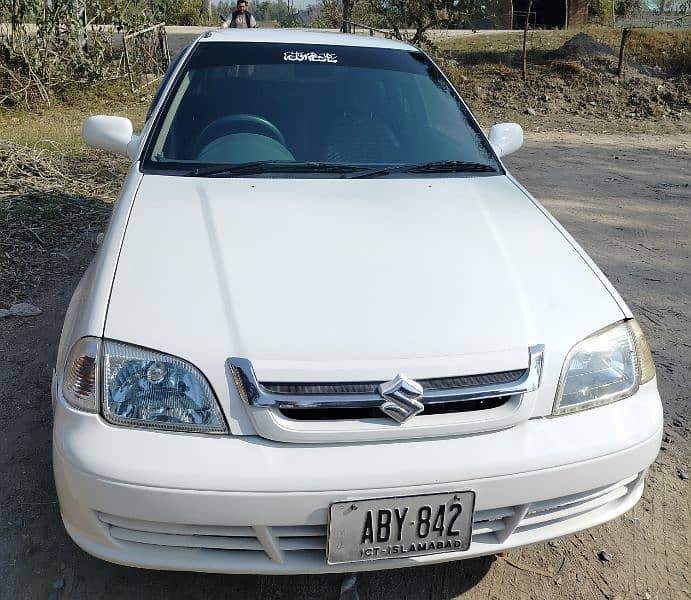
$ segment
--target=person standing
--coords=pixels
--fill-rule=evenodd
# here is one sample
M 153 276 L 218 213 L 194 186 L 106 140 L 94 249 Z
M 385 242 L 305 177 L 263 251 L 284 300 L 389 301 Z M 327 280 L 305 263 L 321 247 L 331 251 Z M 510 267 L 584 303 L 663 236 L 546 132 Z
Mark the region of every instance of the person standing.
M 237 10 L 233 12 L 230 18 L 224 22 L 223 27 L 238 28 L 255 28 L 258 26 L 254 16 L 247 10 L 248 4 L 247 0 L 237 0 Z

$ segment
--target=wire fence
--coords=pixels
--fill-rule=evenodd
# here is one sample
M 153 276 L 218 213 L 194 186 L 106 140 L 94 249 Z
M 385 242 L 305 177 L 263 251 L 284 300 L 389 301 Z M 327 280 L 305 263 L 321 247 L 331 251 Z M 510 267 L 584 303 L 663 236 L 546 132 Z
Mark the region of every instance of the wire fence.
M 615 22 L 615 27 L 628 28 L 641 28 L 672 29 L 687 28 L 691 27 L 691 11 L 687 12 L 675 14 L 662 14 L 650 12 L 642 12 L 627 16 L 617 16 Z
M 380 29 L 367 25 L 360 24 L 349 20 L 343 20 L 341 31 L 344 33 L 369 33 L 370 36 L 374 37 L 376 36 L 388 38 L 392 38 L 392 33 L 386 30 Z
M 123 38 L 123 59 L 126 72 L 133 92 L 140 90 L 159 80 L 165 73 L 170 61 L 170 56 L 166 31 L 164 23 L 160 23 L 141 30 L 127 34 Z

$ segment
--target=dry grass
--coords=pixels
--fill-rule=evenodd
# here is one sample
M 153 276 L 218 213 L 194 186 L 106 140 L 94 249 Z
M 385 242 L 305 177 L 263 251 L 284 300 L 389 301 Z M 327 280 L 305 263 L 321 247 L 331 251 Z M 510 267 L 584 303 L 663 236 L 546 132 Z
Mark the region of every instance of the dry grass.
M 30 111 L 23 109 L 0 109 L 0 139 L 28 146 L 43 146 L 52 150 L 57 149 L 66 154 L 80 153 L 85 151 L 80 134 L 82 123 L 86 117 L 96 114 L 109 114 L 127 117 L 132 120 L 136 131 L 142 127 L 150 98 L 155 88 L 134 95 L 123 82 L 118 81 L 91 86 L 85 89 L 76 87 L 63 91 L 60 96 L 54 98 L 51 106 L 46 106 Z
M 29 194 L 60 195 L 68 195 L 78 197 L 96 196 L 108 200 L 114 199 L 115 187 L 114 176 L 122 171 L 121 161 L 93 152 L 86 154 L 68 157 L 60 151 L 59 146 L 53 142 L 53 151 L 43 147 L 28 147 L 3 140 L 0 144 L 0 200 L 17 199 Z
M 29 147 L 2 141 L 0 145 L 0 306 L 30 299 L 45 277 L 59 277 L 73 250 L 85 243 L 91 243 L 106 221 L 110 212 L 110 203 L 114 199 L 123 168 L 120 162 L 100 154 L 92 153 L 67 157 L 55 148 L 50 150 L 45 147 Z
M 676 31 L 642 30 L 634 30 L 629 42 L 628 54 L 632 60 L 648 66 L 658 65 L 666 72 L 673 75 L 691 74 L 691 29 Z
M 669 75 L 691 74 L 691 29 L 669 30 L 634 29 L 629 41 L 627 53 L 628 59 L 649 67 L 659 66 Z M 440 41 L 438 45 L 441 50 L 470 55 L 471 61 L 477 58 L 484 62 L 512 64 L 519 55 L 522 47 L 522 32 L 490 34 L 485 33 Z M 596 40 L 609 46 L 614 52 L 618 52 L 621 39 L 621 30 L 604 27 L 590 27 L 580 30 L 534 30 L 529 33 L 528 48 L 533 54 L 548 52 L 557 49 L 581 30 Z
M 19 110 L 0 110 L 0 307 L 19 301 L 29 300 L 45 279 L 60 277 L 75 251 L 85 244 L 92 245 L 98 232 L 102 230 L 110 214 L 110 204 L 115 198 L 127 166 L 126 161 L 86 147 L 81 140 L 81 126 L 85 118 L 94 114 L 115 114 L 132 118 L 136 130 L 141 129 L 152 90 L 134 95 L 120 81 L 86 88 L 72 88 L 53 99 L 52 106 L 33 111 Z

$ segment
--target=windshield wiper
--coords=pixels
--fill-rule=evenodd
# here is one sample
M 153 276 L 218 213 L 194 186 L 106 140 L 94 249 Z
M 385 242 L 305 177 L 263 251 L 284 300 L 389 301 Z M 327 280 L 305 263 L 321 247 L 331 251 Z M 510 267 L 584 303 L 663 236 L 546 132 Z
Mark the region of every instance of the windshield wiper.
M 187 172 L 185 176 L 196 177 L 227 176 L 270 173 L 348 173 L 366 168 L 357 165 L 341 164 L 307 161 L 302 162 L 270 160 L 234 164 L 214 165 L 206 167 L 199 167 Z
M 436 161 L 418 164 L 407 164 L 398 166 L 394 166 L 371 170 L 365 173 L 352 175 L 348 178 L 368 178 L 384 176 L 395 173 L 451 173 L 470 172 L 474 173 L 491 172 L 497 172 L 496 168 L 490 165 L 472 162 L 453 160 Z

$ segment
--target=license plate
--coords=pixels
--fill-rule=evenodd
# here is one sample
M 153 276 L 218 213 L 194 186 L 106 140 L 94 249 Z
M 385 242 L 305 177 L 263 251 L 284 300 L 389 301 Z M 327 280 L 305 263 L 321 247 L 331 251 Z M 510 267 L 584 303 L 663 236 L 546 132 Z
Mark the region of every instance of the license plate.
M 471 491 L 338 502 L 330 505 L 327 559 L 328 564 L 334 564 L 416 556 L 468 550 L 471 540 L 475 493 Z

